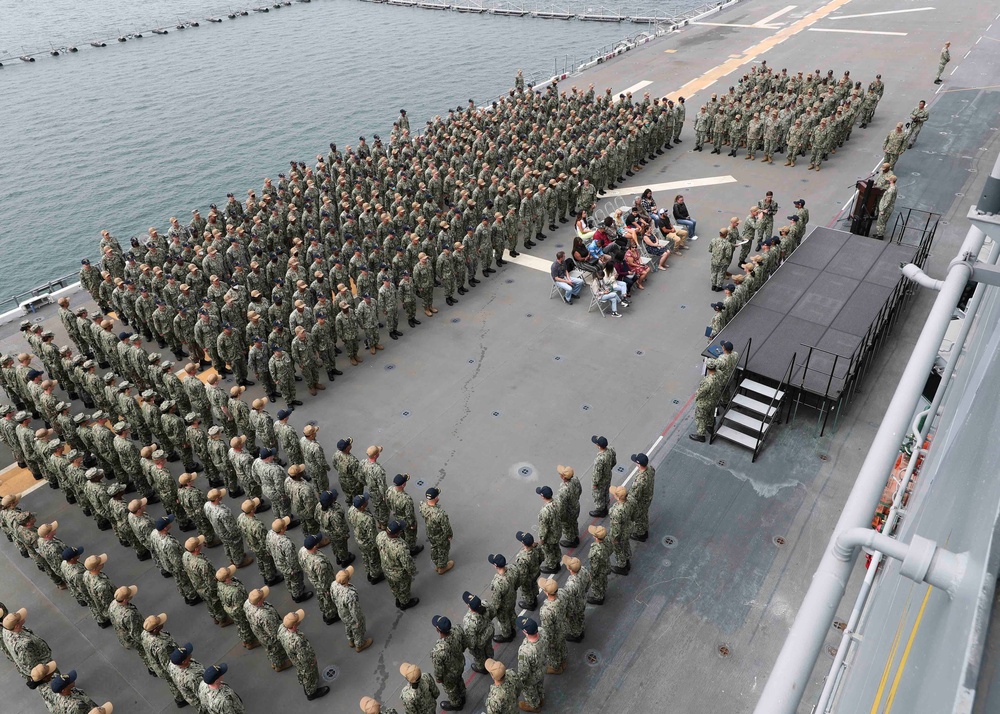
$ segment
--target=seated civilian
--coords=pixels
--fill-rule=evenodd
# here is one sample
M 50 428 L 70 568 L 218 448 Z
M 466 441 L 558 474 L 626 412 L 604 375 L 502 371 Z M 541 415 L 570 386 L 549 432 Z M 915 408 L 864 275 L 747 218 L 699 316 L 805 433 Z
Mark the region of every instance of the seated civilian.
M 696 222 L 690 215 L 686 204 L 683 195 L 676 195 L 673 207 L 673 216 L 676 223 L 682 225 L 687 231 L 692 240 L 697 240 L 696 229 Z
M 618 292 L 623 301 L 624 306 L 628 306 L 627 300 L 628 296 L 628 286 L 618 278 L 618 274 L 613 262 L 609 260 L 605 263 L 604 270 L 604 279 L 613 281 L 614 286 L 614 290 Z
M 559 251 L 556 255 L 556 260 L 551 264 L 550 271 L 551 277 L 558 288 L 564 293 L 563 298 L 567 304 L 572 304 L 572 298 L 579 295 L 584 284 L 582 279 L 570 277 L 565 264 L 566 256 L 564 251 Z
M 612 311 L 611 314 L 614 317 L 622 317 L 618 310 L 618 304 L 620 300 L 624 304 L 628 304 L 620 299 L 619 293 L 616 290 L 615 281 L 613 277 L 609 277 L 606 275 L 598 280 L 597 289 L 597 293 L 601 302 L 610 302 Z
M 596 259 L 591 256 L 589 251 L 583 240 L 578 235 L 574 240 L 572 251 L 572 257 L 577 267 L 581 270 L 591 273 L 597 273 Z
M 663 269 L 671 267 L 665 263 L 671 252 L 668 248 L 660 246 L 656 235 L 650 232 L 648 232 L 641 237 L 647 253 L 653 258 L 654 269 Z
M 576 230 L 578 235 L 585 241 L 589 241 L 593 236 L 596 229 L 592 229 L 588 223 L 588 218 L 587 211 L 583 210 L 582 209 L 576 222 Z
M 629 268 L 624 259 L 624 255 L 615 259 L 612 264 L 618 279 L 625 287 L 625 291 L 624 298 L 630 298 L 632 288 L 636 282 L 637 277 Z
M 650 218 L 658 213 L 657 205 L 650 188 L 644 190 L 641 196 L 637 201 L 637 204 L 641 212 L 645 217 Z
M 636 280 L 635 284 L 640 290 L 644 290 L 644 282 L 652 270 L 647 266 L 642 264 L 641 255 L 636 244 L 633 243 L 626 252 L 625 257 L 625 262 L 631 272 L 636 276 Z

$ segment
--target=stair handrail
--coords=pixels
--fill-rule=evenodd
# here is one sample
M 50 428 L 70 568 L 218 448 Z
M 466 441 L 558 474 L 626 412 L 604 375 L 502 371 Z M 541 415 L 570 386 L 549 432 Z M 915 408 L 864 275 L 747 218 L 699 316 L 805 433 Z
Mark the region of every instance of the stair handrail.
M 770 400 L 761 423 L 770 425 L 773 416 L 768 416 L 774 406 L 775 402 L 778 398 L 778 392 L 782 393 L 782 399 L 788 395 L 786 391 L 790 384 L 797 356 L 797 353 L 793 353 L 783 377 L 778 386 L 774 391 Z M 765 429 L 762 425 L 761 429 L 757 436 L 757 441 L 754 449 L 752 461 L 758 456 L 769 429 Z
M 722 412 L 724 418 L 725 413 L 729 411 L 735 394 L 730 394 L 732 384 L 737 373 L 746 370 L 748 366 L 752 343 L 752 338 L 748 338 L 744 352 L 740 356 L 736 365 L 730 374 L 714 406 L 713 415 L 713 429 L 709 443 L 713 443 L 717 431 L 720 423 L 719 410 L 720 405 L 725 401 L 725 407 Z M 742 368 L 739 362 L 743 363 Z

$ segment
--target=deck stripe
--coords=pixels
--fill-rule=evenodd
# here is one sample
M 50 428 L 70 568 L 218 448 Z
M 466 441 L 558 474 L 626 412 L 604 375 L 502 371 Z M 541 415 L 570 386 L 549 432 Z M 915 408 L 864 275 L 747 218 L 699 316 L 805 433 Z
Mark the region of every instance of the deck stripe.
M 912 628 L 893 681 L 886 703 L 884 714 L 890 714 L 894 703 L 894 699 L 913 644 L 921 624 L 923 615 L 932 591 L 932 586 L 928 585 L 925 595 Z
M 753 24 L 756 27 L 765 26 L 769 24 L 774 20 L 796 8 L 796 5 L 789 5 L 782 9 Z
M 838 29 L 832 28 L 809 28 L 809 31 L 818 32 L 843 33 L 852 34 L 877 35 L 890 36 L 905 36 L 909 33 L 903 32 L 877 31 L 863 30 Z
M 870 714 L 877 714 L 880 707 L 882 698 L 889 675 L 901 637 L 905 619 L 909 609 L 909 602 L 900 618 L 890 651 L 886 661 L 877 691 L 870 710 Z
M 730 174 L 710 177 L 684 180 L 654 184 L 643 184 L 611 190 L 606 192 L 605 196 L 599 197 L 604 199 L 622 196 L 630 196 L 640 193 L 647 188 L 657 191 L 668 191 L 672 190 L 733 183 L 738 181 Z
M 923 7 L 917 8 L 896 10 L 875 12 L 858 14 L 837 16 L 828 18 L 831 20 L 838 20 L 870 17 L 896 14 L 917 12 L 933 10 L 937 8 L 931 7 Z

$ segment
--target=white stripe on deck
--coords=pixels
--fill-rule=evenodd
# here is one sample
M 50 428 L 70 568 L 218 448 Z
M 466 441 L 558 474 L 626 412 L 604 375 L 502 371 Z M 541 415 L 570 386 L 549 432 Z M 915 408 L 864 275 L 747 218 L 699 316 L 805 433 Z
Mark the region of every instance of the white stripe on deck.
M 647 80 L 643 80 L 629 87 L 619 91 L 618 95 L 631 93 L 635 93 L 644 88 L 652 84 L 654 82 Z M 616 97 L 615 101 L 618 101 L 618 98 Z
M 717 27 L 729 27 L 745 29 L 779 29 L 781 25 L 748 24 L 725 23 L 713 22 L 694 21 L 689 23 L 691 25 Z
M 777 18 L 789 12 L 797 7 L 796 5 L 789 5 L 782 9 L 753 24 L 753 25 L 758 27 L 767 25 Z
M 896 14 L 917 12 L 934 10 L 937 8 L 931 7 L 923 7 L 919 8 L 905 9 L 848 15 L 836 16 L 832 16 L 826 19 L 833 20 L 838 20 L 860 18 Z
M 843 33 L 873 35 L 896 36 L 905 36 L 909 33 L 903 32 L 875 31 L 861 30 L 838 29 L 828 28 L 817 28 L 813 27 L 807 29 L 810 31 L 819 32 Z
M 638 194 L 647 188 L 657 191 L 667 191 L 671 190 L 734 183 L 736 179 L 730 175 L 723 175 L 697 179 L 693 179 L 654 184 L 644 184 L 616 189 L 607 192 L 605 196 L 599 196 L 598 200 L 619 196 L 628 196 Z
M 504 259 L 505 261 L 542 272 L 546 273 L 550 273 L 551 266 L 554 261 L 554 255 L 559 249 L 553 248 L 551 252 L 553 256 L 549 259 L 545 259 L 529 254 L 522 249 L 517 257 L 512 257 L 508 255 Z M 545 250 L 547 247 L 544 242 L 537 244 L 536 250 Z

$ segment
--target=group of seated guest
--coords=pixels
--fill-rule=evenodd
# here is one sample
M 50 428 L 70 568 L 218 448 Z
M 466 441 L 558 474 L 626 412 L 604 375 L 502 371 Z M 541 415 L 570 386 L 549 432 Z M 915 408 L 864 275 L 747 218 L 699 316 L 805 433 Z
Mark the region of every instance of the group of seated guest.
M 627 307 L 633 289 L 645 290 L 645 282 L 651 273 L 668 267 L 667 260 L 672 252 L 687 250 L 687 239 L 697 239 L 693 234 L 694 224 L 680 195 L 675 198 L 673 213 L 679 227 L 672 225 L 670 211 L 658 209 L 650 188 L 646 189 L 627 213 L 622 208 L 598 222 L 587 210 L 580 210 L 576 224 L 576 234 L 569 257 L 561 250 L 551 268 L 552 279 L 563 293 L 564 299 L 569 305 L 582 288 L 583 280 L 571 276 L 575 270 L 592 279 L 600 299 L 612 303 L 612 316 L 618 316 L 618 302 Z

